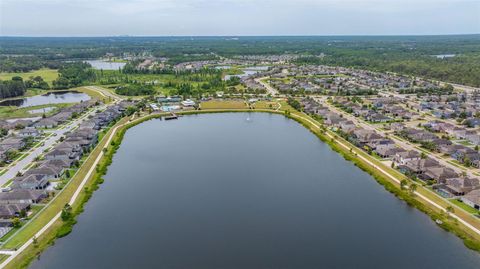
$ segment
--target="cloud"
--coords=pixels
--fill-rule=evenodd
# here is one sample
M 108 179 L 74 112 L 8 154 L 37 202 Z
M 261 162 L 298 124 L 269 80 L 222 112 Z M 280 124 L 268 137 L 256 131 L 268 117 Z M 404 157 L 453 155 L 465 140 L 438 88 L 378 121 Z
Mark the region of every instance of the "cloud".
M 457 33 L 480 33 L 480 1 L 476 0 L 262 0 L 83 0 L 0 0 L 0 35 L 116 35 L 120 34 L 141 35 L 258 35 L 321 34 L 434 34 Z

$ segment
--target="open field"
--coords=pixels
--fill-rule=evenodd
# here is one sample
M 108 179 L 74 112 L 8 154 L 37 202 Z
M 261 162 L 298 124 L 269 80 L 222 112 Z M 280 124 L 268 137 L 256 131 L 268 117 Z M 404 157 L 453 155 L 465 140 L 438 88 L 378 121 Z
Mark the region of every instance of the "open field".
M 203 109 L 244 109 L 248 108 L 244 101 L 222 101 L 212 100 L 213 101 L 202 102 L 199 106 Z
M 52 85 L 53 80 L 54 80 L 58 77 L 58 73 L 57 70 L 51 69 L 39 69 L 41 70 L 30 71 L 32 72 L 11 73 L 5 73 L 7 72 L 0 73 L 0 80 L 8 80 L 15 76 L 19 76 L 26 80 L 33 76 L 40 76 L 50 85 Z
M 71 90 L 85 93 L 89 95 L 91 97 L 100 100 L 108 100 L 108 98 L 97 91 L 89 89 L 90 88 L 83 87 L 80 87 L 76 88 L 69 89 Z
M 188 83 L 194 88 L 200 87 L 203 84 L 208 82 L 209 78 L 213 78 L 215 76 L 210 74 L 198 75 L 187 74 L 183 75 L 165 74 L 130 74 L 126 75 L 114 70 L 105 70 L 101 72 L 97 70 L 97 77 L 99 77 L 98 85 L 107 85 L 111 84 L 115 85 L 126 84 L 133 82 L 138 83 L 144 83 L 153 85 L 153 88 L 159 93 L 169 95 L 178 88 L 174 85 L 179 85 L 183 83 Z
M 58 111 L 58 109 L 68 107 L 73 105 L 73 103 L 66 103 L 62 104 L 50 104 L 35 106 L 20 108 L 19 108 L 15 106 L 0 106 L 0 119 L 6 119 L 31 117 L 35 117 L 42 116 L 43 113 L 29 113 L 28 111 L 32 110 L 45 108 L 48 107 L 53 107 L 58 108 L 53 110 L 46 113 L 45 112 L 46 116 L 51 115 Z
M 254 108 L 259 109 L 277 109 L 279 107 L 279 103 L 275 101 L 257 101 L 253 106 Z

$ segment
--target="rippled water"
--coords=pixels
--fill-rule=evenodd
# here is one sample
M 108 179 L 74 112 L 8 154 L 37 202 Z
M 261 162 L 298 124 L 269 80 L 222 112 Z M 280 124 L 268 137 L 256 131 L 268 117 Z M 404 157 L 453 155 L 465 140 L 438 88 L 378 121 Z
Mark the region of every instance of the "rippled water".
M 367 174 L 345 160 L 298 123 L 278 115 L 254 113 L 187 115 L 176 121 L 151 120 L 129 130 L 105 177 L 105 182 L 86 205 L 72 233 L 49 248 L 30 268 L 223 268 L 480 268 L 480 255 L 467 249 L 459 239 L 441 229 L 424 214 L 408 206 L 388 192 Z

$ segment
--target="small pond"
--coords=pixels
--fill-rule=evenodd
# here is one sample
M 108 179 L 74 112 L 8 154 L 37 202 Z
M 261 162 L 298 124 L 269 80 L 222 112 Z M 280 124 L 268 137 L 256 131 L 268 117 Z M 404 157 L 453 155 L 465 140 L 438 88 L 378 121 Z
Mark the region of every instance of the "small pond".
M 90 64 L 94 69 L 103 70 L 117 70 L 122 68 L 127 64 L 124 62 L 114 62 L 102 60 L 88 60 L 84 62 L 86 62 Z
M 228 80 L 232 77 L 237 77 L 241 78 L 255 74 L 261 71 L 267 71 L 269 67 L 270 66 L 253 66 L 249 67 L 246 67 L 241 69 L 243 73 L 234 75 L 225 75 L 224 80 Z
M 26 107 L 36 106 L 49 104 L 72 103 L 78 103 L 83 101 L 87 101 L 91 99 L 89 95 L 81 92 L 75 91 L 56 91 L 54 92 L 50 92 L 46 94 L 29 97 L 14 99 L 7 100 L 0 102 L 0 106 L 16 106 L 21 108 Z

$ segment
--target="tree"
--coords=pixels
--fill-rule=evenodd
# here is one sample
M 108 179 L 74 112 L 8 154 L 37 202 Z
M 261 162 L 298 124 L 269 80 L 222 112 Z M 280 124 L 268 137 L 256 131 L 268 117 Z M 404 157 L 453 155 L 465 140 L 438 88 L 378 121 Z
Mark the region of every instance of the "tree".
M 417 185 L 415 184 L 411 184 L 413 185 L 410 185 L 409 190 L 411 196 L 412 194 L 412 197 L 415 193 L 417 189 Z
M 14 77 L 10 80 L 0 80 L 0 98 L 6 98 L 20 96 L 24 94 L 26 90 L 26 88 L 22 78 L 20 77 Z
M 300 111 L 302 107 L 302 106 L 299 101 L 291 97 L 290 96 L 287 100 L 287 103 L 291 106 L 298 111 Z
M 404 179 L 404 181 L 403 179 L 400 183 L 400 186 L 402 190 L 405 190 L 408 185 L 408 181 Z
M 14 228 L 19 228 L 21 225 L 20 219 L 17 217 L 16 217 L 12 219 L 12 224 Z
M 79 86 L 95 80 L 96 76 L 94 70 L 92 69 L 90 64 L 83 62 L 74 62 L 72 63 L 67 63 L 63 64 L 59 70 L 59 75 L 57 79 L 53 81 L 53 87 L 56 89 L 62 89 Z
M 5 159 L 10 160 L 8 161 L 12 161 L 18 154 L 18 151 L 14 149 L 12 149 L 8 151 L 5 154 Z
M 455 211 L 453 207 L 451 206 L 447 206 L 446 209 L 447 214 L 449 215 L 454 213 Z
M 67 203 L 62 210 L 61 215 L 62 220 L 65 222 L 70 221 L 72 218 L 72 210 L 71 206 Z
M 41 76 L 38 76 L 34 77 L 30 77 L 29 80 L 25 81 L 25 86 L 28 88 L 32 88 L 45 89 L 43 90 L 49 89 L 49 86 L 47 82 L 45 82 Z

